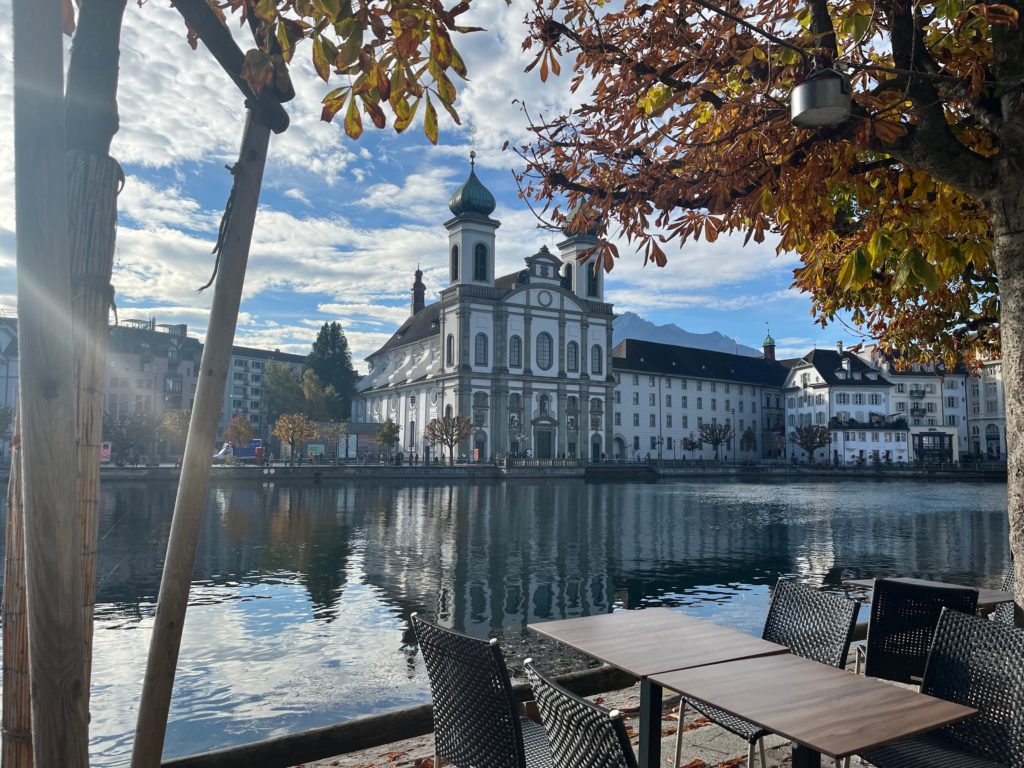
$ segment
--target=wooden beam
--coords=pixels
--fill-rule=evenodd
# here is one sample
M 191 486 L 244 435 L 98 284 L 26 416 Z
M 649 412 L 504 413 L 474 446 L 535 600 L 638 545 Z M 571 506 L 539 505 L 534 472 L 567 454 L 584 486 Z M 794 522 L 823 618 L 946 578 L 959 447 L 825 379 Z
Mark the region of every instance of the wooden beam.
M 238 162 L 233 169 L 235 179 L 227 223 L 221 242 L 214 294 L 175 503 L 139 709 L 131 768 L 157 768 L 160 763 L 199 534 L 207 498 L 214 443 L 219 421 L 250 246 L 271 131 L 249 109 Z
M 259 116 L 262 123 L 278 134 L 286 130 L 289 124 L 289 117 L 269 87 L 257 96 L 241 75 L 245 55 L 235 42 L 230 32 L 205 0 L 174 0 L 173 5 L 197 34 L 218 62 L 235 83 L 246 99 Z
M 77 462 L 74 371 L 65 150 L 62 8 L 61 0 L 14 0 L 14 126 L 19 377 L 26 570 L 26 592 L 34 764 L 40 768 L 88 766 L 88 737 L 82 657 L 82 597 L 77 489 Z
M 243 745 L 165 761 L 161 768 L 269 768 L 289 768 L 300 763 L 322 760 L 427 734 L 433 730 L 432 705 L 425 704 L 393 712 L 359 718 L 347 722 Z M 566 674 L 556 678 L 557 682 L 578 695 L 586 696 L 629 687 L 636 682 L 635 678 L 615 668 L 605 666 Z M 513 696 L 520 702 L 531 700 L 532 694 L 527 684 L 520 684 L 513 687 Z

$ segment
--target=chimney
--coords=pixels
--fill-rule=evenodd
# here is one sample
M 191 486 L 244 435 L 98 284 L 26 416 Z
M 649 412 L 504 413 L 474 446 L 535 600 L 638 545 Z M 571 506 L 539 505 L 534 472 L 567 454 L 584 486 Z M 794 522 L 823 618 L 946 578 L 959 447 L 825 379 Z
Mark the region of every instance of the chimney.
M 843 351 L 843 343 L 841 340 L 836 342 L 836 349 L 838 354 L 842 355 Z
M 421 279 L 423 274 L 418 265 L 415 274 L 415 279 L 412 288 L 412 299 L 411 314 L 414 315 L 425 308 L 425 286 Z

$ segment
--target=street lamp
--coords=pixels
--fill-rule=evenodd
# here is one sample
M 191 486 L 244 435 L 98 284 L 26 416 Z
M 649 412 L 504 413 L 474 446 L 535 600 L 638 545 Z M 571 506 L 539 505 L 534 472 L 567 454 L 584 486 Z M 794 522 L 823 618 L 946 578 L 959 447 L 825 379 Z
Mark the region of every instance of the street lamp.
M 730 423 L 731 429 L 731 436 L 732 458 L 734 462 L 736 459 L 736 443 L 737 433 L 735 417 L 736 410 L 731 408 L 731 419 Z

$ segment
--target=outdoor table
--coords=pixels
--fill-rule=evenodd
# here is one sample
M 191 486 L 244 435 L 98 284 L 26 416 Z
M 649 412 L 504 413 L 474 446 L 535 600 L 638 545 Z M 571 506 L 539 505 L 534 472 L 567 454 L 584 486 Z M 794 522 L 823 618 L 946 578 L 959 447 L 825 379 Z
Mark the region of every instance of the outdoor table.
M 789 653 L 786 647 L 666 608 L 650 608 L 636 611 L 628 611 L 528 625 L 531 630 L 561 642 L 640 678 L 641 686 L 639 733 L 639 768 L 656 768 L 660 767 L 662 688 L 650 679 L 657 673 L 719 664 L 735 660 Z
M 860 676 L 787 653 L 761 658 L 737 660 L 703 667 L 655 674 L 652 683 L 702 701 L 793 741 L 793 768 L 819 768 L 822 754 L 838 759 L 960 721 L 975 714 L 974 709 Z
M 985 588 L 976 588 L 978 592 L 978 609 L 985 611 L 992 609 L 999 604 L 1013 601 L 1014 597 L 1012 592 L 1001 590 Z M 890 580 L 910 584 L 933 587 L 957 587 L 965 589 L 976 589 L 966 586 L 933 581 L 902 577 L 898 578 L 888 577 Z M 874 586 L 874 579 L 856 579 L 854 580 L 844 580 L 843 585 L 849 587 L 871 592 Z

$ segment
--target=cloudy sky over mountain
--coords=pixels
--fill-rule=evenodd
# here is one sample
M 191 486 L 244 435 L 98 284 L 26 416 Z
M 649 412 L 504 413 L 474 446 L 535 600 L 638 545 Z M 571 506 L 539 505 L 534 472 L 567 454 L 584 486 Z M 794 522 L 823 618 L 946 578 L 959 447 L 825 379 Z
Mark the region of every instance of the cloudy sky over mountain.
M 238 343 L 306 353 L 321 323 L 337 319 L 343 323 L 358 361 L 386 339 L 407 314 L 413 270 L 421 264 L 431 301 L 445 284 L 447 198 L 468 174 L 468 152 L 476 148 L 478 175 L 498 199 L 498 274 L 511 272 L 542 245 L 552 246 L 558 237 L 537 228 L 537 220 L 518 196 L 512 173 L 519 159 L 501 145 L 526 141 L 526 119 L 515 99 L 525 100 L 532 114 L 549 113 L 572 104 L 565 77 L 540 85 L 535 74 L 522 72 L 529 59 L 522 51 L 524 3 L 476 0 L 469 20 L 489 30 L 456 40 L 470 71 L 471 82 L 459 84 L 460 128 L 441 113 L 441 144 L 433 148 L 415 125 L 404 135 L 368 130 L 358 142 L 349 141 L 338 126 L 319 122 L 320 100 L 327 87 L 315 76 L 304 49 L 291 72 L 298 97 L 286 106 L 293 122 L 286 134 L 273 137 L 237 335 Z M 190 51 L 179 15 L 163 0 L 150 0 L 142 6 L 129 2 L 123 33 L 119 100 L 122 125 L 111 152 L 123 164 L 128 181 L 122 194 L 114 281 L 121 317 L 157 317 L 159 322 L 183 322 L 202 337 L 211 295 L 195 291 L 208 280 L 213 264 L 211 250 L 231 179 L 224 166 L 235 161 L 244 114 L 241 97 L 206 50 Z M 789 289 L 796 258 L 775 255 L 773 243 L 742 248 L 739 238 L 721 237 L 715 244 L 693 243 L 671 252 L 667 269 L 649 268 L 623 243 L 621 260 L 607 281 L 608 297 L 619 311 L 633 311 L 658 324 L 672 322 L 692 332 L 719 331 L 759 348 L 768 321 L 782 355 L 796 355 L 850 336 L 842 326 L 822 330 L 811 322 L 809 300 Z M 0 64 L 0 210 L 0 311 L 15 313 L 12 91 L 10 56 Z M 10 6 L 0 4 L 0 44 L 11 51 Z

